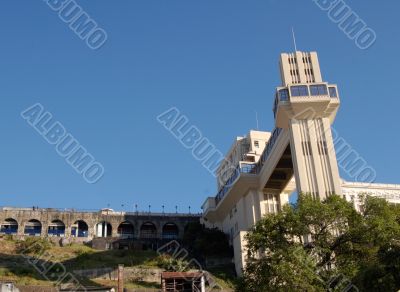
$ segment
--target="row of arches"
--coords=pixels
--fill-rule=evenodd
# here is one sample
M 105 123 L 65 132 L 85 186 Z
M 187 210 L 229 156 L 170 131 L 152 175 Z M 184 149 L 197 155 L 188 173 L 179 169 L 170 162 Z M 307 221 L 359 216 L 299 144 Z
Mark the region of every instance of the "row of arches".
M 143 239 L 154 239 L 158 237 L 158 231 L 156 225 L 151 222 L 146 222 L 141 225 L 139 232 L 139 237 Z M 77 220 L 71 227 L 71 237 L 89 237 L 89 226 L 84 220 Z M 42 226 L 41 222 L 35 219 L 32 219 L 25 223 L 23 235 L 32 236 L 40 236 L 42 233 Z M 50 236 L 65 237 L 66 225 L 60 220 L 52 220 L 48 226 L 47 234 Z M 134 225 L 128 221 L 124 221 L 118 225 L 117 232 L 118 237 L 127 238 L 133 238 L 135 235 Z M 179 235 L 179 227 L 174 223 L 167 223 L 163 225 L 161 235 L 163 239 L 176 239 Z M 7 218 L 1 224 L 0 233 L 7 234 L 17 234 L 19 227 L 18 223 L 15 219 Z M 95 236 L 100 237 L 112 237 L 112 226 L 109 222 L 103 221 L 95 225 Z
M 139 232 L 139 237 L 143 239 L 154 239 L 158 237 L 158 232 L 157 228 L 155 224 L 151 222 L 146 222 L 141 225 Z M 135 235 L 135 231 L 134 226 L 130 221 L 125 221 L 120 223 L 117 229 L 118 237 L 127 238 L 133 238 Z M 179 230 L 178 226 L 174 223 L 166 223 L 162 228 L 162 239 L 174 239 L 178 238 L 179 234 Z M 96 224 L 96 237 L 110 237 L 112 233 L 112 225 L 105 221 Z

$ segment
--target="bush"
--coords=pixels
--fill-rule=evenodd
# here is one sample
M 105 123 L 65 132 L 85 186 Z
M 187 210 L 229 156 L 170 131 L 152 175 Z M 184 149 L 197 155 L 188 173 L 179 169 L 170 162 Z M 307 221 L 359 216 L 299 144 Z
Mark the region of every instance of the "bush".
M 167 271 L 176 272 L 182 272 L 187 271 L 190 267 L 188 262 L 182 259 L 176 258 L 171 256 L 167 254 L 159 255 L 156 259 L 157 266 Z
M 36 237 L 29 237 L 24 240 L 17 241 L 16 249 L 17 253 L 22 254 L 31 254 L 35 255 L 40 254 L 50 249 L 52 245 L 50 242 L 45 239 Z
M 3 238 L 4 240 L 9 241 L 14 241 L 14 236 L 11 234 L 6 234 L 8 235 L 4 235 Z
M 212 229 L 206 228 L 202 224 L 195 222 L 197 223 L 190 223 L 186 226 L 184 234 L 184 244 L 191 253 L 197 257 L 199 256 L 204 257 L 210 256 L 223 257 L 233 257 L 233 250 L 229 243 L 228 236 L 224 233 L 216 228 Z

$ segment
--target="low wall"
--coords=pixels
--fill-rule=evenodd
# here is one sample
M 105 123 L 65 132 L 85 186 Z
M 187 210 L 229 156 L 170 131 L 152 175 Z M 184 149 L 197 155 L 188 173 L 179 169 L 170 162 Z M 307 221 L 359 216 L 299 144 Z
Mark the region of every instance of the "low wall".
M 56 292 L 60 291 L 58 289 L 54 287 L 38 286 L 22 286 L 16 285 L 16 288 L 17 286 L 19 292 Z
M 124 281 L 140 281 L 158 283 L 161 281 L 161 273 L 165 270 L 158 268 L 140 268 L 131 267 L 127 268 L 124 268 Z M 117 269 L 107 268 L 102 268 L 98 269 L 76 270 L 73 271 L 74 274 L 91 279 L 99 279 L 114 280 L 118 280 Z

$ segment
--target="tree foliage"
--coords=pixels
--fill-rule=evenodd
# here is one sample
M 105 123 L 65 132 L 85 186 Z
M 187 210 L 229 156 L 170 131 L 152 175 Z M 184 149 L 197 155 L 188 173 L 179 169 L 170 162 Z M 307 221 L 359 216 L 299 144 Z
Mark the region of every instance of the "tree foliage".
M 335 195 L 329 197 L 323 202 L 313 199 L 307 195 L 300 195 L 297 205 L 286 205 L 281 213 L 267 216 L 257 223 L 247 236 L 247 247 L 248 259 L 239 291 L 342 291 L 346 289 L 356 291 L 397 291 L 400 287 L 400 207 L 390 205 L 383 199 L 365 196 L 361 198 L 363 202 L 363 212 L 357 212 L 350 203 Z
M 203 224 L 197 223 L 190 223 L 185 227 L 184 238 L 184 245 L 194 254 L 198 256 L 204 257 L 211 256 L 232 256 L 232 250 L 229 244 L 226 234 L 216 228 L 214 229 L 205 228 Z

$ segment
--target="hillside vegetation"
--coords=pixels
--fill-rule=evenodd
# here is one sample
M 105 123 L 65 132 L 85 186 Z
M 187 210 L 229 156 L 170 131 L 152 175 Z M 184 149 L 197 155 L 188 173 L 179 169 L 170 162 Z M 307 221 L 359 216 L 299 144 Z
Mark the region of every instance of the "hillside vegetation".
M 51 279 L 46 279 L 35 269 L 35 265 L 31 263 L 37 261 L 36 265 L 47 265 L 51 266 L 54 263 L 61 263 L 68 272 L 79 270 L 99 268 L 115 268 L 120 264 L 124 264 L 125 267 L 148 268 L 167 268 L 172 263 L 177 266 L 186 266 L 182 263 L 166 255 L 160 255 L 153 251 L 114 250 L 100 251 L 84 245 L 74 244 L 62 247 L 56 245 L 44 239 L 36 238 L 28 238 L 24 241 L 17 241 L 7 236 L 0 239 L 0 281 L 12 281 L 20 285 L 33 285 L 52 286 L 57 282 Z M 231 270 L 222 268 L 215 271 L 215 279 L 219 285 L 225 289 L 233 288 L 233 276 Z M 159 283 L 131 282 L 126 281 L 126 288 L 159 288 Z M 117 282 L 106 280 L 92 280 L 81 278 L 78 280 L 85 285 L 108 285 L 115 286 Z

